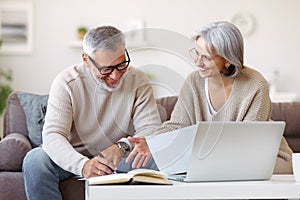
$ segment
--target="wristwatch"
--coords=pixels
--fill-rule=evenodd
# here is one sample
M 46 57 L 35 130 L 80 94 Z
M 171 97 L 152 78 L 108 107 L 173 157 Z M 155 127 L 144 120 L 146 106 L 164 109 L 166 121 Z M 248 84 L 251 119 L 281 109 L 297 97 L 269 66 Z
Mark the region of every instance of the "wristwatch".
M 132 147 L 130 143 L 127 139 L 128 138 L 123 138 L 119 140 L 116 144 L 119 149 L 124 153 L 123 156 L 123 157 L 127 157 L 131 151 L 132 149 Z

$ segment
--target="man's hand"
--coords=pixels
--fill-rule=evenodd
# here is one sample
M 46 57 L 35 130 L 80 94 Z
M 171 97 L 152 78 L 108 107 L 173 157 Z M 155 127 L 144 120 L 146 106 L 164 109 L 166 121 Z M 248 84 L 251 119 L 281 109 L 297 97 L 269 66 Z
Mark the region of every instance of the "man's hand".
M 130 153 L 126 159 L 126 162 L 129 162 L 134 158 L 132 165 L 133 168 L 137 168 L 144 167 L 147 163 L 151 157 L 151 153 L 146 141 L 146 139 L 141 137 L 128 137 L 128 139 L 130 142 L 135 144 L 134 147 L 134 148 L 131 153 Z
M 122 158 L 123 154 L 123 152 L 114 144 L 100 153 L 99 155 L 90 160 L 85 163 L 82 170 L 82 174 L 85 178 L 89 178 L 89 177 L 106 175 L 114 173 L 118 165 Z
M 113 145 L 109 147 L 100 153 L 104 156 L 102 157 L 104 157 L 108 160 L 112 162 L 115 166 L 116 167 L 117 167 L 123 156 L 123 152 L 120 150 L 116 144 L 113 144 Z
M 115 165 L 110 161 L 105 158 L 98 156 L 97 156 L 92 159 L 87 161 L 84 165 L 82 170 L 82 174 L 85 178 L 89 178 L 89 177 L 106 175 L 111 174 L 115 171 Z

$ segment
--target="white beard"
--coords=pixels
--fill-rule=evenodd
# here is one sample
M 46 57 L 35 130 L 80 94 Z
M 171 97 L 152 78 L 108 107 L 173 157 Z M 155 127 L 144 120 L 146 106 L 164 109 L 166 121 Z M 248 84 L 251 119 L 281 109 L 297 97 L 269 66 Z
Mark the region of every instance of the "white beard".
M 121 77 L 121 78 L 115 87 L 108 87 L 105 82 L 100 79 L 97 79 L 97 85 L 101 87 L 103 89 L 109 92 L 112 92 L 118 90 L 122 84 L 123 80 L 123 77 Z

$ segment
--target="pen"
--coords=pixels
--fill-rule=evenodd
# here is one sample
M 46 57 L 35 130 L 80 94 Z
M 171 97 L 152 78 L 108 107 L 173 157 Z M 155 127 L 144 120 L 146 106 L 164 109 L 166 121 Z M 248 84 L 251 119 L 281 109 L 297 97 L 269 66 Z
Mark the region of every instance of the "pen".
M 98 155 L 100 158 L 104 158 L 104 157 L 102 153 L 100 151 Z
M 106 165 L 108 167 L 111 169 L 112 172 L 113 170 L 113 174 L 116 174 L 117 172 L 117 170 L 112 169 L 110 166 Z M 98 156 L 101 158 L 105 158 L 103 154 L 100 152 L 99 152 Z M 102 163 L 104 165 L 106 164 Z

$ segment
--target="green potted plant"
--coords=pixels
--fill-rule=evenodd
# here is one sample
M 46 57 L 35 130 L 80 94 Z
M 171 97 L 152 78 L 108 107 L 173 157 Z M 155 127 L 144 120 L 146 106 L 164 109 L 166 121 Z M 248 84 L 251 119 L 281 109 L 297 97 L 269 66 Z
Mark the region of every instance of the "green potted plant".
M 0 117 L 5 109 L 6 105 L 6 101 L 8 96 L 12 91 L 12 89 L 9 84 L 12 80 L 12 72 L 13 71 L 9 70 L 6 71 L 0 68 Z M 2 42 L 0 39 L 0 48 L 1 46 Z
M 87 28 L 84 26 L 80 26 L 80 28 L 79 26 L 77 30 L 78 38 L 79 40 L 83 40 L 83 38 L 87 31 Z

